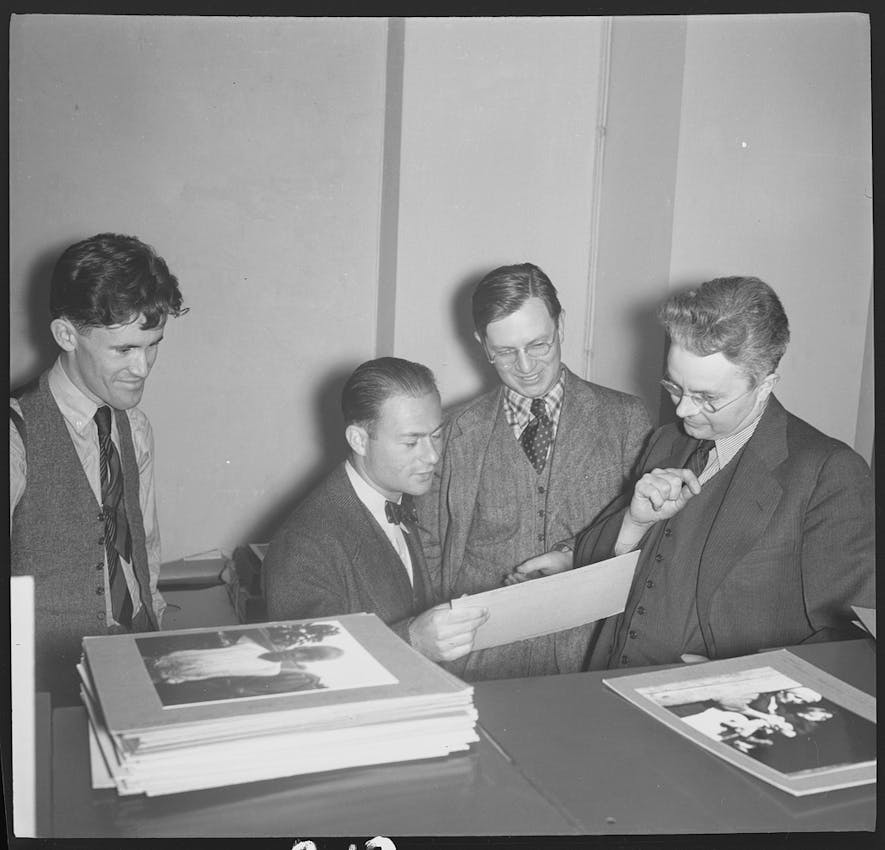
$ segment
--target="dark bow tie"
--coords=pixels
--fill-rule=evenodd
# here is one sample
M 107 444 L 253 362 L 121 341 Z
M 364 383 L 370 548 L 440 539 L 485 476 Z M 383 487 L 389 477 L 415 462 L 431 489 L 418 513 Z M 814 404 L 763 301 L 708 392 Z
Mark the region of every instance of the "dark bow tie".
M 404 524 L 408 523 L 417 524 L 417 515 L 413 506 L 409 504 L 398 504 L 388 500 L 385 503 L 385 514 L 388 522 L 396 524 Z

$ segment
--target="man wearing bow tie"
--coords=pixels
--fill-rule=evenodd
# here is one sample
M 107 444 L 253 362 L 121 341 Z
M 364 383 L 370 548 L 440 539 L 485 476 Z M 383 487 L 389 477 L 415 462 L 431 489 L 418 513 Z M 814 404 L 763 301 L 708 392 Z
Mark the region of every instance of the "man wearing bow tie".
M 471 650 L 476 629 L 487 619 L 486 610 L 477 608 L 454 610 L 446 603 L 435 605 L 436 595 L 428 574 L 411 498 L 430 489 L 439 449 L 442 416 L 439 394 L 432 373 L 425 366 L 398 358 L 386 357 L 362 363 L 348 379 L 342 393 L 342 409 L 349 454 L 302 502 L 275 535 L 264 558 L 264 580 L 268 617 L 275 620 L 319 617 L 358 612 L 375 613 L 401 637 L 434 661 L 453 661 Z
M 50 330 L 60 352 L 54 366 L 10 397 L 10 518 L 12 574 L 34 576 L 36 688 L 50 692 L 56 705 L 79 701 L 76 668 L 83 636 L 125 631 L 147 631 L 159 628 L 165 604 L 157 589 L 161 557 L 154 488 L 153 433 L 145 414 L 137 407 L 158 352 L 168 317 L 186 313 L 176 278 L 153 249 L 132 236 L 104 233 L 68 246 L 55 265 L 50 286 Z

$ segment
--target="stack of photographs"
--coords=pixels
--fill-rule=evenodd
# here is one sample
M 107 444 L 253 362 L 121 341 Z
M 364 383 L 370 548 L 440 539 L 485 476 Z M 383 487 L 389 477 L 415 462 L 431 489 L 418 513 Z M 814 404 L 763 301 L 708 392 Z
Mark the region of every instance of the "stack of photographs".
M 80 666 L 81 695 L 89 716 L 94 784 L 113 784 L 120 794 L 160 795 L 366 765 L 442 757 L 467 749 L 477 740 L 473 689 L 412 649 L 372 614 L 351 614 L 333 618 L 85 638 Z
M 606 685 L 671 729 L 742 770 L 797 797 L 876 782 L 876 698 L 827 673 L 784 649 L 752 655 L 604 679 Z

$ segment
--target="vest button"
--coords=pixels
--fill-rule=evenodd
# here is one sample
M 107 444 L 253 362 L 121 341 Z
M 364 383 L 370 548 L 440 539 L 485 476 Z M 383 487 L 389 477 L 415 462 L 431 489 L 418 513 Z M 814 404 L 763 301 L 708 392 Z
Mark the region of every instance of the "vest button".
M 104 563 L 102 562 L 95 564 L 95 569 L 100 571 L 101 570 L 103 569 L 104 565 Z
M 104 595 L 105 590 L 103 586 L 100 586 L 96 588 L 96 594 L 100 596 Z
M 104 521 L 105 519 L 104 512 L 100 511 L 97 516 L 98 521 Z
M 672 533 L 672 529 L 668 527 L 664 529 L 664 536 L 669 537 Z
M 538 543 L 539 542 L 543 542 L 544 538 L 544 535 L 541 533 L 540 532 L 537 536 Z
M 654 581 L 651 579 L 647 579 L 645 583 L 647 588 L 652 588 L 654 585 Z
M 106 537 L 102 536 L 98 538 L 97 542 L 98 544 L 103 546 L 105 543 L 105 538 Z
M 97 620 L 100 621 L 104 621 L 106 616 L 104 612 L 99 612 L 97 615 Z
M 545 492 L 545 488 L 543 485 L 539 485 L 538 488 L 538 493 L 540 494 L 544 494 Z
M 645 611 L 645 610 L 644 606 L 639 605 L 636 610 L 636 614 L 640 615 L 644 615 Z
M 620 663 L 625 666 L 626 666 L 629 661 L 629 657 L 626 655 L 622 655 L 620 659 Z
M 663 556 L 660 552 L 655 555 L 655 560 L 656 562 L 660 562 L 663 560 Z
M 545 513 L 546 512 L 542 509 L 538 510 L 538 516 L 542 518 L 544 517 Z
M 632 639 L 636 639 L 638 635 L 637 631 L 633 629 L 632 628 L 629 632 L 629 637 Z

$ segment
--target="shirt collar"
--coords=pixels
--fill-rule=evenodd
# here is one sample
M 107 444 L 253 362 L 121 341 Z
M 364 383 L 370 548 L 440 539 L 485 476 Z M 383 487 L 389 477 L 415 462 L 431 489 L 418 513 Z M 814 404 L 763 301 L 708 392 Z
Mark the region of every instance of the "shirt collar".
M 386 521 L 385 509 L 386 497 L 369 484 L 358 472 L 348 458 L 345 462 L 345 470 L 357 496 L 384 528 Z M 400 503 L 401 497 L 395 502 Z
M 83 434 L 94 418 L 98 405 L 86 396 L 70 379 L 62 366 L 61 357 L 58 357 L 47 375 L 49 388 L 63 416 L 67 421 L 79 434 Z
M 508 423 L 519 431 L 523 430 L 532 418 L 531 407 L 533 399 L 526 397 L 505 385 L 504 390 L 504 403 L 505 413 Z M 548 392 L 543 396 L 548 415 L 555 426 L 558 421 L 564 395 L 565 375 L 565 370 L 561 367 L 558 379 Z
M 739 431 L 731 435 L 715 441 L 718 464 L 720 469 L 725 467 L 729 462 L 751 438 L 767 406 L 767 400 L 756 417 Z

